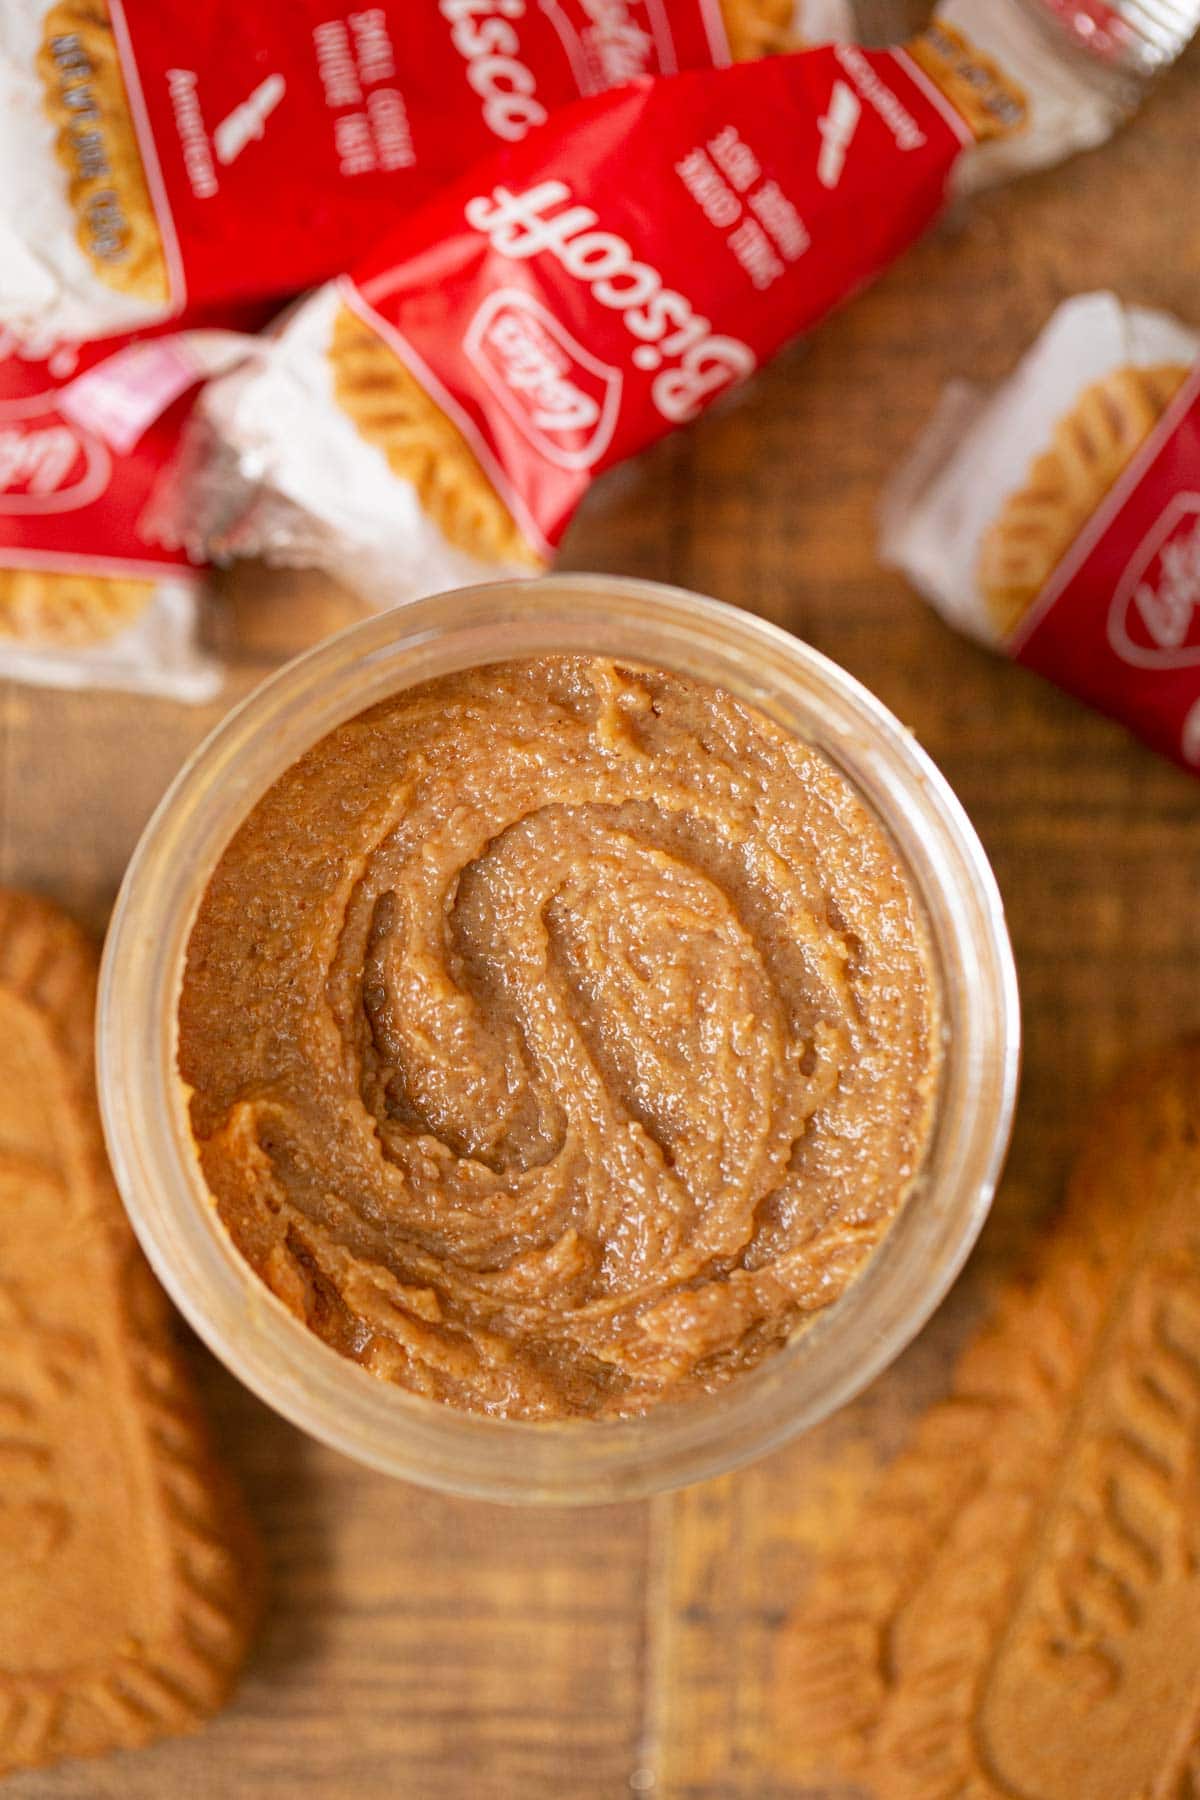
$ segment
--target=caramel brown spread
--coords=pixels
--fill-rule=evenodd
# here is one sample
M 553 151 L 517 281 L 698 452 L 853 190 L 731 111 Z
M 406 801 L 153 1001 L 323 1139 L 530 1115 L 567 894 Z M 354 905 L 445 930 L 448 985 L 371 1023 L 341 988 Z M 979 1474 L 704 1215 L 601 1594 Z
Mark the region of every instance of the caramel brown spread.
M 727 1382 L 845 1290 L 906 1200 L 928 1140 L 939 1056 L 936 982 L 915 896 L 893 847 L 846 780 L 821 756 L 727 693 L 669 674 L 559 656 L 477 668 L 406 691 L 339 727 L 294 764 L 251 812 L 217 866 L 192 932 L 180 1006 L 179 1061 L 204 1174 L 234 1243 L 282 1301 L 328 1343 L 382 1377 L 458 1406 L 515 1418 L 629 1414 Z

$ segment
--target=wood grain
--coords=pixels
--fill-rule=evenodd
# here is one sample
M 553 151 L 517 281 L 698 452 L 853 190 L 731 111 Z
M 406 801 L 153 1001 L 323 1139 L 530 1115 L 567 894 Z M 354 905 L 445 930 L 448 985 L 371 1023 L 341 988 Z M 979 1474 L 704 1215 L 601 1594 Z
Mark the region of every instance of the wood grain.
M 1091 156 L 975 203 L 916 249 L 888 278 L 762 376 L 742 403 L 676 437 L 599 488 L 571 532 L 565 561 L 694 585 L 777 620 L 845 664 L 909 723 L 955 785 L 991 853 L 1006 898 L 1023 987 L 1027 1057 L 1009 1173 L 980 1248 L 948 1303 L 903 1360 L 840 1418 L 749 1472 L 644 1506 L 532 1515 L 444 1500 L 379 1478 L 302 1439 L 202 1357 L 202 1373 L 228 1452 L 243 1474 L 272 1552 L 275 1597 L 265 1638 L 234 1708 L 197 1739 L 11 1782 L 10 1800 L 341 1800 L 424 1800 L 613 1800 L 636 1793 L 696 1800 L 835 1800 L 777 1776 L 764 1698 L 775 1633 L 831 1527 L 873 1467 L 901 1444 L 919 1406 L 944 1389 L 948 1361 L 997 1282 L 1053 1205 L 1088 1101 L 1122 1059 L 1200 1021 L 1200 786 L 1066 698 L 955 636 L 874 559 L 878 491 L 952 376 L 988 381 L 1004 375 L 1062 297 L 1100 285 L 1200 324 L 1200 56 L 1190 55 L 1118 141 Z M 102 926 L 130 847 L 165 783 L 217 714 L 112 697 L 8 690 L 0 697 L 0 879 L 52 893 L 89 925 Z M 240 570 L 214 612 L 233 656 L 232 696 L 344 606 L 318 582 Z

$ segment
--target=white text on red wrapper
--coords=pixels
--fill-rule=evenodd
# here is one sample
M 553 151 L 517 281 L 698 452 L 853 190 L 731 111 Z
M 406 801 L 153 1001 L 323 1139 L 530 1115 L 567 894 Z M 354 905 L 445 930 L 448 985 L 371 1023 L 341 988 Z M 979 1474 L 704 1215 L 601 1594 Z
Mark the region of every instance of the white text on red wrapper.
M 538 96 L 535 72 L 523 59 L 519 23 L 526 16 L 526 0 L 438 0 L 440 12 L 450 27 L 450 40 L 465 63 L 468 83 L 481 100 L 483 120 L 494 136 L 506 142 L 518 142 L 549 117 Z M 597 92 L 648 72 L 655 67 L 654 37 L 632 19 L 630 0 L 581 0 L 582 22 L 576 26 L 561 7 L 544 5 L 571 61 L 581 93 Z
M 787 264 L 796 262 L 810 247 L 810 235 L 801 217 L 777 181 L 765 179 L 757 156 L 731 124 L 715 134 L 703 145 L 696 145 L 675 164 L 675 173 L 713 227 L 725 233 L 725 243 L 757 291 L 764 291 L 783 275 Z
M 655 267 L 636 258 L 628 242 L 616 233 L 596 229 L 600 217 L 586 205 L 574 204 L 570 186 L 561 180 L 548 180 L 520 194 L 499 186 L 466 202 L 467 224 L 487 237 L 498 254 L 514 259 L 527 259 L 542 253 L 552 255 L 569 275 L 589 287 L 592 297 L 604 308 L 619 313 L 630 336 L 638 341 L 630 359 L 641 371 L 658 371 L 649 390 L 657 412 L 674 425 L 690 421 L 713 395 L 755 370 L 756 354 L 741 340 L 713 332 L 711 322 L 695 312 L 687 297 L 666 286 Z
M 415 161 L 413 138 L 403 96 L 394 83 L 396 63 L 384 7 L 371 7 L 322 21 L 313 28 L 313 43 L 326 104 L 333 116 L 334 139 L 341 175 L 350 176 L 411 168 Z

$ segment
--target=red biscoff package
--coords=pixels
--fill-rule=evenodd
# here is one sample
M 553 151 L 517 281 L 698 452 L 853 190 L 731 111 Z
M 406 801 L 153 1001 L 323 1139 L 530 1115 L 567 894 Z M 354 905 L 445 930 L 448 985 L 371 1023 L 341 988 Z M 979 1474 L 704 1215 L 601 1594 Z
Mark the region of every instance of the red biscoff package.
M 1052 6 L 1024 0 L 946 0 L 933 24 L 905 48 L 878 51 L 843 45 L 635 84 L 561 110 L 533 136 L 484 162 L 398 226 L 344 278 L 303 301 L 244 370 L 208 386 L 200 408 L 206 435 L 192 451 L 186 503 L 159 511 L 160 528 L 195 533 L 219 554 L 252 552 L 323 563 L 381 602 L 547 562 L 583 494 L 598 475 L 702 411 L 889 264 L 938 214 L 952 188 L 1057 159 L 1108 134 L 1130 105 L 1129 75 L 1089 52 Z
M 385 0 L 376 6 L 297 0 L 288 7 L 203 0 L 0 0 L 0 322 L 22 335 L 88 338 L 139 327 L 199 305 L 292 293 L 348 266 L 391 221 L 495 145 L 520 142 L 561 104 L 641 75 L 718 65 L 791 47 L 799 34 L 848 30 L 849 0 Z
M 220 685 L 218 666 L 202 647 L 200 626 L 205 574 L 182 553 L 147 542 L 138 523 L 154 484 L 173 457 L 199 381 L 243 353 L 256 317 L 245 313 L 93 343 L 30 346 L 0 332 L 0 675 L 42 685 L 122 688 L 197 702 L 211 697 Z
M 1123 305 L 1110 293 L 1076 297 L 1059 308 L 1011 377 L 989 398 L 963 383 L 951 388 L 885 501 L 882 551 L 955 625 L 1128 726 L 1153 748 L 1200 774 L 1200 333 L 1161 313 Z

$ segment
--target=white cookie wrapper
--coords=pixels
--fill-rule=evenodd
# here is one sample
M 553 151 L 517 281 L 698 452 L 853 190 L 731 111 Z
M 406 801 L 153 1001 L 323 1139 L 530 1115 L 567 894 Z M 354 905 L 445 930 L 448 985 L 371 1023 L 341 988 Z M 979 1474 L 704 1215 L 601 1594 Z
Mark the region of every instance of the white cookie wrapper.
M 981 539 L 1010 496 L 1025 486 L 1034 457 L 1051 447 L 1054 428 L 1090 385 L 1122 367 L 1193 362 L 1200 354 L 1200 336 L 1165 314 L 1122 304 L 1114 294 L 1103 292 L 1075 297 L 1060 306 L 1010 377 L 990 397 L 963 381 L 950 384 L 931 420 L 884 495 L 881 510 L 880 555 L 885 564 L 898 568 L 952 624 L 990 646 L 1000 642 L 979 586 L 978 567 Z
M 68 199 L 66 175 L 55 149 L 56 130 L 45 109 L 43 83 L 37 64 L 47 6 L 37 0 L 0 0 L 0 325 L 14 329 L 28 345 L 110 336 L 163 319 L 169 308 L 115 290 L 98 279 L 76 238 L 76 217 Z
M 793 29 L 800 42 L 812 44 L 856 41 L 859 33 L 855 7 L 851 0 L 795 0 L 793 16 Z
M 1045 29 L 1019 0 L 943 0 L 934 13 L 937 20 L 962 32 L 975 46 L 994 57 L 1009 78 L 1024 92 L 1030 104 L 1030 120 L 1023 133 L 980 147 L 962 164 L 955 183 L 960 194 L 975 192 L 1036 169 L 1054 165 L 1079 152 L 1099 146 L 1112 135 L 1137 101 L 1126 83 L 1114 83 L 1099 64 L 1049 48 Z
M 366 440 L 336 401 L 329 352 L 333 323 L 343 298 L 333 282 L 298 303 L 237 370 L 207 384 L 186 433 L 182 458 L 144 517 L 150 537 L 219 561 L 251 554 L 286 565 L 324 568 L 378 607 L 491 578 L 531 572 L 511 564 L 481 562 L 449 543 L 423 508 L 413 485 L 392 471 L 383 452 Z
M 1030 107 L 1025 131 L 981 146 L 956 172 L 955 187 L 962 193 L 974 192 L 1036 169 L 1053 166 L 1106 141 L 1138 107 L 1149 79 L 1175 59 L 1200 26 L 1200 0 L 1116 0 L 1102 8 L 1061 8 L 1055 0 L 939 0 L 934 20 L 962 33 L 979 50 L 988 54 L 1024 93 Z M 1099 14 L 1111 15 L 1107 31 L 1096 22 Z
M 204 600 L 203 579 L 185 572 L 153 576 L 154 591 L 146 608 L 126 627 L 103 641 L 88 645 L 43 645 L 0 636 L 0 677 L 41 687 L 118 690 L 199 705 L 214 698 L 223 685 L 219 662 L 202 647 L 201 617 Z

